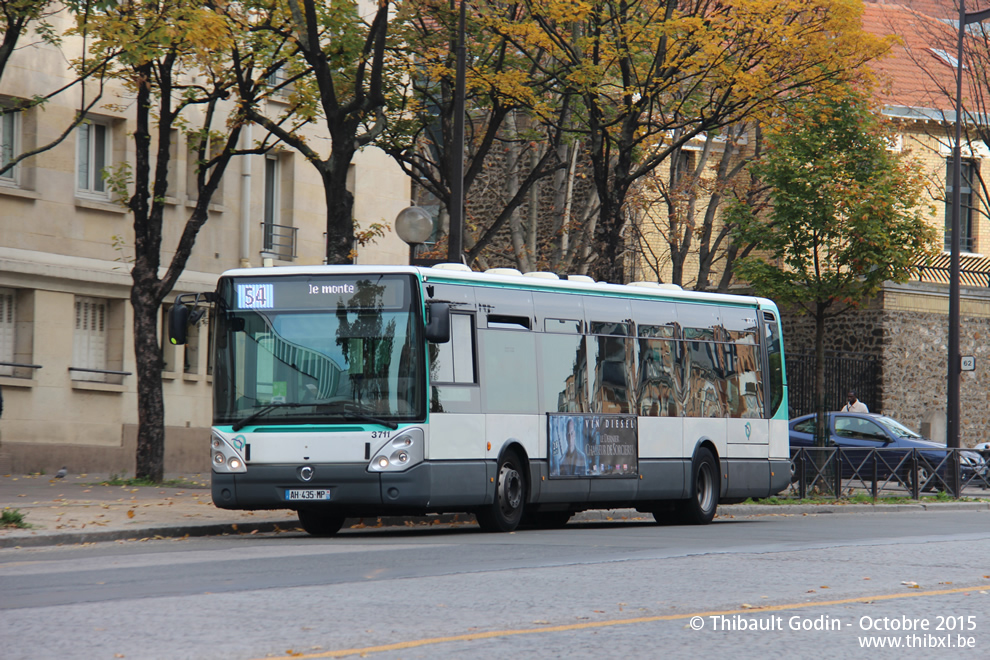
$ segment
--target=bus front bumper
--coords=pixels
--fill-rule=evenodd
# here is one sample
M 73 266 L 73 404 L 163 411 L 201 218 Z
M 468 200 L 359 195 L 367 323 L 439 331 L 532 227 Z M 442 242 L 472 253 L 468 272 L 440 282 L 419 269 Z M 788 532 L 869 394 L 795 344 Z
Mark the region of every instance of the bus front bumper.
M 246 510 L 317 508 L 331 512 L 337 510 L 356 516 L 379 514 L 383 511 L 406 512 L 421 512 L 429 509 L 432 476 L 430 464 L 420 464 L 402 472 L 380 473 L 369 472 L 366 464 L 301 466 L 295 465 L 249 465 L 246 473 L 234 474 L 212 473 L 212 496 L 214 504 L 219 508 Z M 295 500 L 288 498 L 292 491 L 317 492 L 321 499 Z M 310 479 L 303 480 L 303 467 L 309 467 L 313 470 Z

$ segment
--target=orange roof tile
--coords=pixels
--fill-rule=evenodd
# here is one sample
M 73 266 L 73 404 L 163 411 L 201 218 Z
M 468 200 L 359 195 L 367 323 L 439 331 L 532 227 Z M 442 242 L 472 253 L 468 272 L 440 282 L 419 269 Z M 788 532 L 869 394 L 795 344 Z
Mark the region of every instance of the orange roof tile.
M 900 4 L 881 2 L 867 2 L 864 7 L 863 26 L 866 31 L 880 35 L 897 35 L 901 41 L 895 45 L 888 56 L 872 65 L 889 91 L 883 99 L 888 106 L 944 111 L 951 114 L 955 104 L 945 92 L 955 93 L 955 62 L 957 31 L 954 25 Z M 954 0 L 905 0 L 905 2 L 943 16 L 946 9 L 956 12 Z

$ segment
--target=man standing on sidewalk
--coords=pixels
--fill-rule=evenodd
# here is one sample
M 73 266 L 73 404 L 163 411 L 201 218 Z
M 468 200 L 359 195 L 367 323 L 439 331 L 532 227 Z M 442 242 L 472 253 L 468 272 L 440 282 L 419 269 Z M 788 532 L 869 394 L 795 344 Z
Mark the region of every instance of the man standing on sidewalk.
M 847 398 L 847 403 L 841 410 L 841 412 L 868 413 L 869 410 L 865 403 L 858 400 L 855 391 L 849 391 Z

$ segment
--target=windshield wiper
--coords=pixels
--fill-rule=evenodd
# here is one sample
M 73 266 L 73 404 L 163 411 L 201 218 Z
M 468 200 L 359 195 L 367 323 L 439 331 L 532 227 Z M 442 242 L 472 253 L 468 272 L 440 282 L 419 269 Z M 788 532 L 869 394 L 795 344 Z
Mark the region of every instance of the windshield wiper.
M 327 407 L 328 401 L 313 401 L 311 402 L 275 402 L 265 405 L 247 417 L 233 424 L 232 431 L 236 432 L 262 416 L 278 408 L 319 407 Z M 337 404 L 342 411 L 358 419 L 388 427 L 395 431 L 398 427 L 398 423 L 371 415 L 360 410 L 356 402 L 337 402 L 330 404 Z
M 288 402 L 274 402 L 264 406 L 245 418 L 237 422 L 232 425 L 232 431 L 236 432 L 253 421 L 275 409 L 282 408 L 294 408 L 314 405 L 314 403 Z
M 393 421 L 380 418 L 369 414 L 361 410 L 358 403 L 350 401 L 336 401 L 334 407 L 339 407 L 340 410 L 360 420 L 382 425 L 394 430 L 398 429 L 398 424 Z

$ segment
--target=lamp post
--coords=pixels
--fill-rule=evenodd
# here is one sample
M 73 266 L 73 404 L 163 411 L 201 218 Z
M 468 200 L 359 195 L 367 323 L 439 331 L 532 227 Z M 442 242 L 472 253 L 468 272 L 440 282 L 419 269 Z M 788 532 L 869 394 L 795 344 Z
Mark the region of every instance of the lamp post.
M 463 180 L 464 164 L 465 78 L 465 16 L 466 0 L 461 0 L 459 10 L 458 41 L 456 49 L 456 69 L 453 116 L 454 125 L 450 156 L 450 211 L 448 241 L 448 261 L 452 263 L 461 263 L 463 250 L 464 205 L 464 184 Z
M 409 259 L 410 265 L 421 265 L 423 260 L 416 259 L 415 254 L 416 246 L 423 244 L 429 239 L 433 231 L 433 221 L 431 217 L 422 207 L 410 206 L 400 211 L 397 215 L 395 222 L 395 230 L 400 239 L 409 245 Z
M 965 26 L 983 21 L 990 18 L 990 9 L 969 13 L 965 12 L 965 0 L 959 0 L 959 17 L 957 46 L 956 79 L 955 138 L 953 153 L 953 182 L 950 255 L 950 284 L 948 344 L 947 421 L 947 434 L 946 443 L 949 448 L 960 448 L 960 384 L 961 362 L 960 339 L 960 272 L 961 180 L 961 148 L 963 115 L 962 88 Z M 959 473 L 956 460 L 953 460 L 952 481 L 951 487 L 955 495 L 959 495 Z

